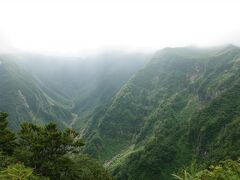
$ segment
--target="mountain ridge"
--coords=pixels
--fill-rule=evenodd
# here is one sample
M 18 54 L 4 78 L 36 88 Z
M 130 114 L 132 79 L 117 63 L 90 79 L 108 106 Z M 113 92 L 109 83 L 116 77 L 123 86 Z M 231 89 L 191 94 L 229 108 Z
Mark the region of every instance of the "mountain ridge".
M 218 47 L 206 48 L 191 47 L 169 48 L 163 49 L 150 56 L 136 55 L 108 55 L 93 58 L 91 63 L 86 61 L 73 64 L 58 64 L 54 65 L 55 61 L 50 63 L 48 57 L 41 63 L 41 57 L 35 56 L 28 57 L 24 56 L 15 58 L 9 55 L 0 57 L 0 109 L 9 112 L 11 121 L 9 126 L 15 130 L 23 119 L 40 124 L 55 120 L 60 127 L 68 127 L 76 129 L 87 142 L 82 151 L 101 161 L 104 166 L 119 180 L 131 179 L 172 179 L 171 174 L 178 172 L 183 167 L 190 167 L 192 163 L 196 163 L 201 171 L 212 164 L 217 164 L 226 159 L 236 160 L 240 157 L 239 144 L 239 113 L 240 96 L 239 92 L 240 74 L 240 51 L 239 47 L 232 45 Z M 21 58 L 34 64 L 21 63 Z M 36 64 L 30 61 L 36 59 Z M 38 66 L 43 68 L 38 71 Z M 52 70 L 48 75 L 48 69 Z M 146 60 L 151 56 L 151 60 Z
M 193 52 L 194 58 L 192 55 L 192 50 L 187 48 L 167 49 L 157 53 L 149 63 L 124 85 L 112 100 L 105 110 L 96 115 L 92 122 L 96 126 L 91 126 L 86 135 L 89 143 L 85 147 L 85 151 L 104 162 L 114 158 L 107 166 L 118 179 L 142 179 L 152 177 L 152 179 L 164 178 L 168 179 L 171 173 L 184 165 L 189 165 L 195 155 L 191 152 L 191 148 L 188 144 L 188 139 L 185 138 L 189 126 L 188 121 L 191 121 L 193 116 L 209 105 L 212 101 L 231 89 L 231 86 L 238 83 L 239 71 L 239 63 L 240 51 L 238 47 L 232 46 L 227 46 L 223 48 L 207 50 L 200 50 L 199 54 Z M 165 168 L 176 162 L 175 168 Z M 147 168 L 152 165 L 152 170 L 139 171 Z M 177 140 L 179 144 L 175 142 L 178 136 L 185 140 Z M 161 151 L 164 155 L 158 155 Z M 162 171 L 166 172 L 163 174 L 159 173 Z M 166 166 L 161 166 L 162 162 Z M 209 161 L 213 160 L 210 157 Z

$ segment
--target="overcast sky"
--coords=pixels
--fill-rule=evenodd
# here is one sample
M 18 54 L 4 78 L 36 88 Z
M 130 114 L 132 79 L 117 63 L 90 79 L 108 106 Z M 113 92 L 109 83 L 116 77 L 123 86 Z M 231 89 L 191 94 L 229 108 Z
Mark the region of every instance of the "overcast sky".
M 232 0 L 174 0 L 159 1 L 149 0 L 81 0 L 38 0 L 0 0 L 0 44 L 2 51 L 11 48 L 38 53 L 53 54 L 84 54 L 93 53 L 108 49 L 120 49 L 140 51 L 149 51 L 159 49 L 168 46 L 181 46 L 196 45 L 201 46 L 218 45 L 226 43 L 238 44 L 240 36 L 240 2 Z

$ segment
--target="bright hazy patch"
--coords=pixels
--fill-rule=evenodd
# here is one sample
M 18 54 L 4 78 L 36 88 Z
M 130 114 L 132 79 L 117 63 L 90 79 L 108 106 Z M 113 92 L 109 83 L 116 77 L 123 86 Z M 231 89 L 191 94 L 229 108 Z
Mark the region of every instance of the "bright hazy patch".
M 178 0 L 174 1 L 128 0 L 95 0 L 78 1 L 70 0 L 63 1 L 57 0 L 41 0 L 37 1 L 33 0 L 2 0 L 0 3 L 0 37 L 2 36 L 9 45 L 20 50 L 51 54 L 62 54 L 93 53 L 108 48 L 121 48 L 131 50 L 153 50 L 167 46 L 204 45 L 214 45 L 224 43 L 238 43 L 240 25 L 239 16 L 240 18 L 239 4 L 237 1 L 225 0 L 212 1 Z

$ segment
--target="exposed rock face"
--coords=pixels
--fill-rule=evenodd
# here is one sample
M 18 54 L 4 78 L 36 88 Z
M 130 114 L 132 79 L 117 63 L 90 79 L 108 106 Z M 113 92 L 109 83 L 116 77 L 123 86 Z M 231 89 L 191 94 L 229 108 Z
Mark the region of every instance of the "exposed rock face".
M 22 105 L 26 107 L 28 109 L 29 109 L 29 105 L 27 101 L 25 96 L 22 94 L 21 90 L 18 90 L 18 94 L 21 99 L 23 104 Z

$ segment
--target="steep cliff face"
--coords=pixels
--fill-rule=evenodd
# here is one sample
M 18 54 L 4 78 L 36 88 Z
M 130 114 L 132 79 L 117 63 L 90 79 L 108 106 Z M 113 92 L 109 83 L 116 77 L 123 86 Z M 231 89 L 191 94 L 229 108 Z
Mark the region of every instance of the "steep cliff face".
M 106 104 L 110 99 L 133 74 L 143 67 L 145 63 L 148 59 L 149 55 L 139 53 L 132 54 L 121 52 L 111 52 L 82 59 L 77 57 L 57 57 L 45 56 L 34 54 L 9 54 L 1 55 L 0 73 L 1 93 L 0 111 L 8 111 L 14 124 L 9 123 L 12 128 L 17 127 L 19 123 L 25 120 L 30 121 L 35 121 L 38 123 L 43 123 L 46 121 L 58 121 L 59 126 L 70 126 L 80 131 L 85 127 L 88 122 L 88 117 L 96 109 Z
M 37 70 L 36 64 L 24 64 L 11 56 L 4 55 L 0 56 L 0 111 L 9 112 L 10 125 L 11 129 L 17 129 L 22 121 L 28 121 L 40 124 L 54 121 L 61 127 L 71 127 L 77 129 L 87 142 L 82 151 L 100 160 L 112 173 L 118 179 L 172 179 L 171 174 L 176 172 L 184 166 L 188 166 L 193 162 L 204 168 L 211 163 L 216 163 L 227 158 L 235 160 L 240 156 L 239 145 L 240 89 L 240 48 L 233 46 L 225 47 L 200 49 L 191 47 L 181 48 L 166 48 L 156 53 L 151 60 L 143 67 L 146 57 L 141 55 L 115 56 L 121 59 L 112 60 L 112 56 L 104 56 L 101 62 L 91 64 L 75 61 L 74 65 L 57 65 L 61 67 L 53 67 L 54 73 L 47 75 L 45 69 Z M 49 67 L 44 62 L 41 67 Z M 140 63 L 135 65 L 135 61 Z
M 1 86 L 0 91 L 0 111 L 3 111 L 9 113 L 10 125 L 11 129 L 17 129 L 22 121 L 28 121 L 38 123 L 45 123 L 51 121 L 57 121 L 57 124 L 63 127 L 70 121 L 72 117 L 71 113 L 60 105 L 54 100 L 44 91 L 44 87 L 40 84 L 38 80 L 24 70 L 19 67 L 12 61 L 4 56 L 0 57 L 1 62 L 0 71 L 0 82 Z
M 171 173 L 185 165 L 189 165 L 195 158 L 200 161 L 206 156 L 205 163 L 217 161 L 226 158 L 221 151 L 217 153 L 217 147 L 221 144 L 226 148 L 224 153 L 231 157 L 236 157 L 240 155 L 236 151 L 236 146 L 232 146 L 232 150 L 226 150 L 228 145 L 224 143 L 224 138 L 235 135 L 238 137 L 237 129 L 233 128 L 234 133 L 228 134 L 229 130 L 234 124 L 238 122 L 237 117 L 238 100 L 239 96 L 238 91 L 239 77 L 239 64 L 240 52 L 239 48 L 232 46 L 208 49 L 186 48 L 168 48 L 158 52 L 150 62 L 124 85 L 107 106 L 95 114 L 92 119 L 92 122 L 86 130 L 85 135 L 89 142 L 86 146 L 85 152 L 89 153 L 103 161 L 111 160 L 106 164 L 116 177 L 120 179 L 145 179 L 150 177 L 153 179 L 170 178 Z

